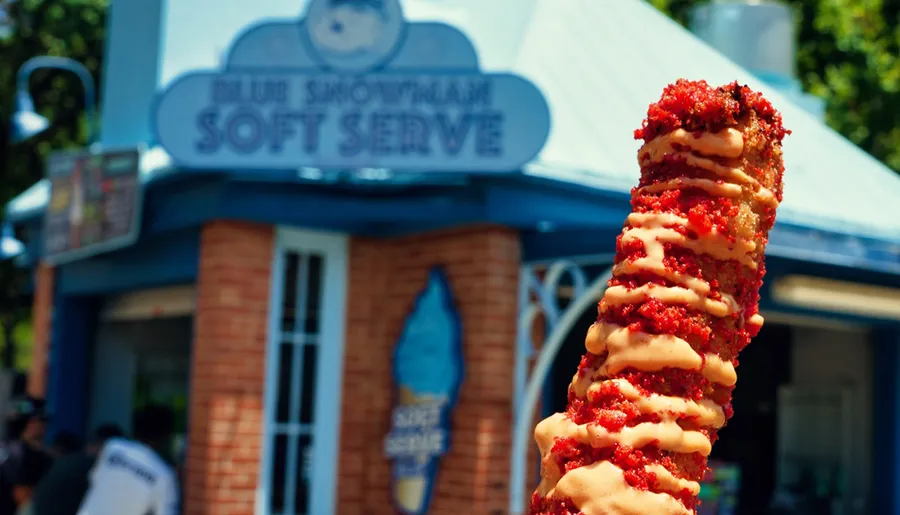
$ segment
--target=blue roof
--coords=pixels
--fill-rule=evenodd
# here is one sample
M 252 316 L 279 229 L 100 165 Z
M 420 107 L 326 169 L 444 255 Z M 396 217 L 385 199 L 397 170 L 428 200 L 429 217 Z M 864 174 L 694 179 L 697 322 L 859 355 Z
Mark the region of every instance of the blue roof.
M 621 0 L 601 2 L 594 0 L 499 0 L 480 5 L 476 17 L 473 4 L 404 2 L 408 17 L 415 20 L 443 20 L 462 29 L 475 43 L 485 71 L 512 71 L 528 77 L 543 91 L 551 107 L 553 126 L 549 141 L 537 160 L 526 168 L 525 174 L 586 191 L 627 193 L 637 181 L 639 172 L 636 160 L 637 143 L 630 137 L 646 114 L 647 105 L 656 100 L 665 86 L 681 77 L 706 80 L 715 85 L 737 80 L 763 92 L 784 115 L 785 125 L 794 132 L 786 141 L 785 199 L 779 213 L 779 224 L 875 239 L 892 244 L 900 242 L 900 178 L 894 172 L 846 140 L 779 91 L 740 68 L 642 0 Z M 47 203 L 47 185 L 43 180 L 6 205 L 9 219 L 20 220 L 38 215 Z M 145 184 L 171 168 L 164 151 L 156 149 L 146 155 L 141 168 Z M 505 30 L 497 30 L 497 18 L 503 16 Z

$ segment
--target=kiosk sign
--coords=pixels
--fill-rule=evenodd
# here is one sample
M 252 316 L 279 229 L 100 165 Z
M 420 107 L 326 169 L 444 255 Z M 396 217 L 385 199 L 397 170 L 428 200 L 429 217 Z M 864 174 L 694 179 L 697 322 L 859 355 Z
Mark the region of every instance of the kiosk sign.
M 47 157 L 46 176 L 50 184 L 50 201 L 44 216 L 44 260 L 55 265 L 128 246 L 137 241 L 140 225 L 140 206 L 142 193 L 139 174 L 141 152 L 137 149 L 94 154 L 83 150 L 57 152 Z
M 427 400 L 411 406 L 398 406 L 394 411 L 392 417 L 392 430 L 385 444 L 385 453 L 392 458 L 405 458 L 422 456 L 432 459 L 442 455 L 448 450 L 448 429 L 442 425 L 442 413 L 448 403 L 446 397 L 432 400 Z M 398 475 L 404 476 L 415 475 L 422 475 L 421 471 L 424 467 L 416 460 L 401 460 L 397 469 Z
M 158 98 L 154 119 L 158 141 L 181 167 L 200 169 L 295 169 L 301 167 L 338 168 L 383 168 L 418 171 L 515 171 L 535 157 L 546 141 L 550 126 L 549 108 L 539 89 L 523 78 L 508 74 L 481 74 L 471 42 L 450 26 L 432 23 L 405 23 L 397 0 L 313 0 L 294 34 L 286 38 L 282 24 L 270 23 L 248 31 L 234 42 L 224 70 L 189 73 L 175 80 Z M 288 48 L 293 57 L 271 51 L 275 48 Z

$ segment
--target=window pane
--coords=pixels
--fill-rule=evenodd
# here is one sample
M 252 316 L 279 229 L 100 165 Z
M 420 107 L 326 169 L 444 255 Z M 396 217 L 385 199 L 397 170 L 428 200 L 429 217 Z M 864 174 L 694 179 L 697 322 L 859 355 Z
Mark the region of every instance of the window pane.
M 311 515 L 308 510 L 309 496 L 309 485 L 312 479 L 312 441 L 311 436 L 303 435 L 299 439 L 297 462 L 298 466 L 297 483 L 295 493 L 295 510 L 298 515 Z
M 321 302 L 321 294 L 322 274 L 324 270 L 322 264 L 322 257 L 319 255 L 310 255 L 308 261 L 308 267 L 307 286 L 308 292 L 307 296 L 304 329 L 305 334 L 316 335 L 319 331 L 319 318 Z
M 284 489 L 286 477 L 287 451 L 287 435 L 279 434 L 274 437 L 274 446 L 272 454 L 272 462 L 270 493 L 270 509 L 272 513 L 281 513 L 284 509 L 285 501 L 284 497 L 285 493 Z
M 278 379 L 276 423 L 284 423 L 289 421 L 291 398 L 294 354 L 295 350 L 295 346 L 289 342 L 280 344 L 280 351 L 278 359 Z
M 315 392 L 315 382 L 317 366 L 317 346 L 313 345 L 304 345 L 303 350 L 302 393 L 300 415 L 300 422 L 304 424 L 308 424 L 312 422 L 313 416 Z
M 295 315 L 297 295 L 297 286 L 299 274 L 300 260 L 299 254 L 295 252 L 289 252 L 285 254 L 283 294 L 281 320 L 281 328 L 282 332 L 291 332 L 295 330 Z

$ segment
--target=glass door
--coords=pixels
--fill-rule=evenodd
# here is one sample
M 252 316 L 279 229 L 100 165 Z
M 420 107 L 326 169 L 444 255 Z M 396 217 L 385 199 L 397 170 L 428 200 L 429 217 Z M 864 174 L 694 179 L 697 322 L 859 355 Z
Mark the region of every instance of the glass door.
M 334 512 L 343 354 L 346 277 L 346 237 L 284 230 L 279 232 L 272 289 L 273 298 L 269 328 L 266 425 L 261 487 L 267 492 L 258 500 L 257 515 L 326 515 Z

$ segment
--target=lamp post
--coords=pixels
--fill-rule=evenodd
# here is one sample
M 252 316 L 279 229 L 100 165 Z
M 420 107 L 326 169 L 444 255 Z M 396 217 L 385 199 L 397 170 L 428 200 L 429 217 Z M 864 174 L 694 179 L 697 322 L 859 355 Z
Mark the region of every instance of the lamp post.
M 94 142 L 96 129 L 94 124 L 95 112 L 95 90 L 94 81 L 90 73 L 85 66 L 78 62 L 69 58 L 45 56 L 39 56 L 31 59 L 24 63 L 17 74 L 16 112 L 13 116 L 11 126 L 11 137 L 13 142 L 21 142 L 49 128 L 50 122 L 35 111 L 34 103 L 29 90 L 29 80 L 32 73 L 40 69 L 55 69 L 74 73 L 81 81 L 84 92 L 85 114 L 87 125 L 86 129 L 88 147 Z

